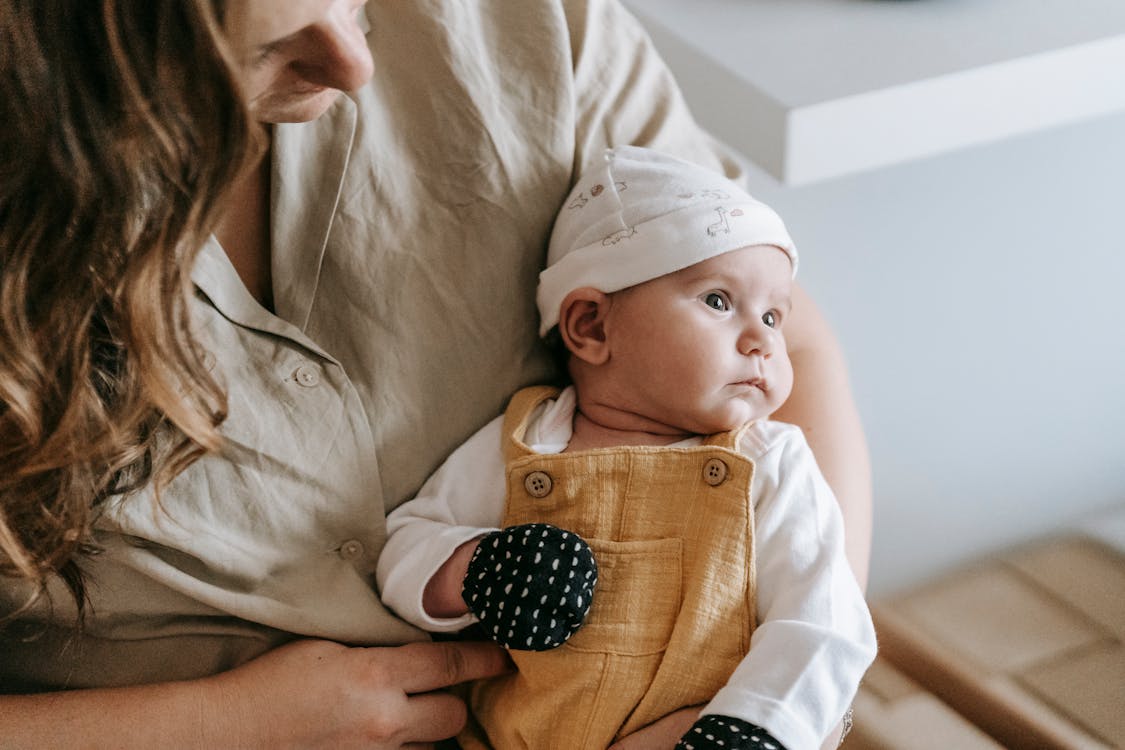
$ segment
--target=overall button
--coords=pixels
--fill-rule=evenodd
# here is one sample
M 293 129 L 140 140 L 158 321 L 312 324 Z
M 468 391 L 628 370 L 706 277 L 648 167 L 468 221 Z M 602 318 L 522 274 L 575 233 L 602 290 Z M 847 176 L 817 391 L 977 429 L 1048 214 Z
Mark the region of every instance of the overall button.
M 297 383 L 305 387 L 314 387 L 318 385 L 320 381 L 320 376 L 315 366 L 306 364 L 299 367 L 295 370 L 293 376 Z
M 553 487 L 553 481 L 547 473 L 540 471 L 533 471 L 526 476 L 524 482 L 525 488 L 529 495 L 536 498 L 543 498 L 551 492 Z
M 361 558 L 364 554 L 364 546 L 359 540 L 351 539 L 344 542 L 340 547 L 338 552 L 342 559 L 350 561 L 355 561 Z
M 705 464 L 703 468 L 703 480 L 709 485 L 714 487 L 720 485 L 727 478 L 729 471 L 727 464 L 719 458 L 711 458 Z

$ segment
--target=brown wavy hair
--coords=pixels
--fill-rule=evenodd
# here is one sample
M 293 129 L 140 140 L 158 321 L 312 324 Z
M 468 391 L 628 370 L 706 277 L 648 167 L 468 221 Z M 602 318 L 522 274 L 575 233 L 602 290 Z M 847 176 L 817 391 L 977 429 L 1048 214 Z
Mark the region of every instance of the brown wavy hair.
M 225 393 L 204 366 L 189 323 L 190 267 L 213 226 L 229 187 L 257 149 L 256 132 L 239 95 L 221 33 L 221 0 L 6 0 L 0 7 L 0 344 L 0 575 L 30 580 L 42 592 L 51 576 L 61 576 L 82 610 L 86 594 L 79 559 L 95 549 L 89 529 L 103 500 L 153 482 L 158 488 L 219 441 L 216 428 L 225 416 Z

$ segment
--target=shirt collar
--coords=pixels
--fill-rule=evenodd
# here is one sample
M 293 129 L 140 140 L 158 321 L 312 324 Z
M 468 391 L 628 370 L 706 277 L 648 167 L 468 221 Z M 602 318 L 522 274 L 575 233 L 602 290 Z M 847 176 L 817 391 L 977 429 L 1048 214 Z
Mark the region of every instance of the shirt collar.
M 350 97 L 342 94 L 325 114 L 310 123 L 281 124 L 274 127 L 271 184 L 271 232 L 274 305 L 279 316 L 306 331 L 316 293 L 325 250 L 342 190 L 356 131 L 357 107 Z
M 211 236 L 196 258 L 191 277 L 196 287 L 220 314 L 237 325 L 282 337 L 295 342 L 323 358 L 337 364 L 336 360 L 295 326 L 270 312 L 257 302 L 244 285 L 236 270 L 216 238 Z

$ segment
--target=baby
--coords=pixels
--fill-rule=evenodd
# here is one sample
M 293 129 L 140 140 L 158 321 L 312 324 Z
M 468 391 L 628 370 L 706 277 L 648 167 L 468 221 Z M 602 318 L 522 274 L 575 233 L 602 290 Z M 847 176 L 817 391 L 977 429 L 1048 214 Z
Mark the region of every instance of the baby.
M 434 632 L 456 631 L 478 622 L 488 635 L 509 648 L 518 672 L 474 685 L 470 703 L 477 724 L 459 737 L 464 748 L 602 748 L 680 708 L 704 704 L 701 716 L 676 747 L 817 749 L 842 719 L 875 652 L 875 636 L 865 601 L 845 559 L 841 514 L 799 429 L 767 419 L 790 394 L 793 378 L 784 336 L 798 254 L 779 216 L 721 175 L 650 150 L 620 146 L 580 179 L 558 216 L 537 293 L 542 333 L 565 347 L 570 387 L 533 387 L 516 393 L 505 412 L 455 451 L 415 497 L 388 516 L 389 538 L 377 570 L 383 599 L 408 621 Z

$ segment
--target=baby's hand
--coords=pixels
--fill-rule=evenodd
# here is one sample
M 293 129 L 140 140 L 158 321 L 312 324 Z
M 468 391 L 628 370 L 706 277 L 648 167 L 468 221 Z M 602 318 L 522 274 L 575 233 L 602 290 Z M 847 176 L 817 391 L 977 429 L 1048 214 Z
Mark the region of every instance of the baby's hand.
M 785 750 L 785 747 L 765 730 L 747 722 L 720 715 L 705 715 L 700 717 L 676 745 L 675 750 Z
M 462 596 L 467 606 L 479 619 L 487 635 L 504 647 L 519 650 L 549 650 L 562 644 L 576 632 L 586 617 L 597 580 L 597 566 L 589 546 L 577 535 L 547 524 L 525 524 L 496 531 L 481 539 L 469 564 L 462 588 Z

